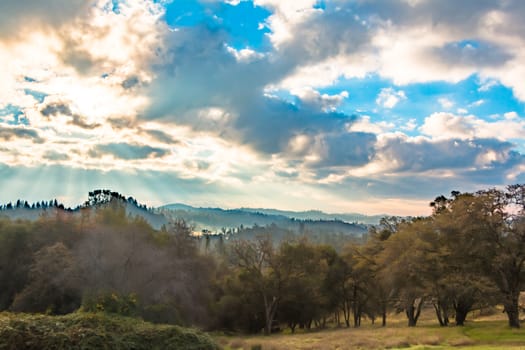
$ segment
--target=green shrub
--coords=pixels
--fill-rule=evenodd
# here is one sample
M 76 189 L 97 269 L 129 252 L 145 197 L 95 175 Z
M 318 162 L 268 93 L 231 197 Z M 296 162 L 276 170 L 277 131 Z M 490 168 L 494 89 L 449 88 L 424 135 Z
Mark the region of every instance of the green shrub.
M 133 316 L 137 315 L 138 307 L 138 300 L 136 295 L 132 293 L 127 295 L 123 295 L 113 292 L 106 292 L 108 293 L 103 293 L 93 296 L 86 296 L 82 303 L 82 310 L 86 312 L 100 312 L 113 313 L 125 316 Z
M 146 321 L 158 324 L 183 324 L 183 320 L 178 311 L 176 305 L 169 303 L 158 303 L 156 304 L 148 305 L 141 308 L 140 312 L 140 316 Z
M 5 350 L 70 350 L 110 349 L 121 350 L 144 350 L 148 349 L 159 350 L 163 349 L 170 350 L 180 349 L 191 350 L 215 350 L 219 348 L 209 336 L 201 332 L 176 326 L 156 325 L 136 319 L 100 313 L 79 313 L 62 316 L 30 315 L 22 314 L 0 313 L 0 349 Z

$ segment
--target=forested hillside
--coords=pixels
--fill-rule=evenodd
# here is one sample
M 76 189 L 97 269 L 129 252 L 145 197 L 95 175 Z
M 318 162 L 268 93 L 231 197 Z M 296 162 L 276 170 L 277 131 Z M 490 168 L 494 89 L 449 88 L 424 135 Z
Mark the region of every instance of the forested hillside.
M 525 185 L 515 185 L 503 190 L 490 189 L 472 193 L 453 192 L 450 197 L 439 196 L 431 203 L 434 212 L 430 217 L 410 218 L 385 218 L 360 240 L 348 239 L 342 247 L 313 243 L 306 235 L 290 234 L 277 243 L 271 237 L 280 232 L 277 226 L 258 227 L 249 238 L 234 235 L 196 236 L 184 221 L 175 221 L 156 230 L 142 217 L 128 215 L 122 198 L 113 197 L 99 205 L 75 212 L 64 210 L 47 211 L 35 221 L 0 218 L 0 310 L 16 312 L 66 314 L 78 311 L 109 313 L 142 318 L 151 322 L 198 326 L 206 329 L 266 333 L 285 328 L 295 331 L 297 327 L 305 329 L 339 326 L 359 327 L 364 318 L 387 326 L 389 313 L 404 312 L 408 326 L 416 326 L 423 308 L 434 308 L 437 324 L 462 326 L 473 310 L 502 306 L 510 327 L 518 328 L 523 307 L 519 295 L 525 288 Z

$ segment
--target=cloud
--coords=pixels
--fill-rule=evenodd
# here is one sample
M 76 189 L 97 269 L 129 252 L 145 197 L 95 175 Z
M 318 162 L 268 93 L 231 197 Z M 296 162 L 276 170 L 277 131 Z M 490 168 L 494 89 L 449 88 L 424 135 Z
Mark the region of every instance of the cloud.
M 421 132 L 436 139 L 446 139 L 455 138 L 462 139 L 485 138 L 491 138 L 503 140 L 516 139 L 522 138 L 525 132 L 525 121 L 517 118 L 507 118 L 500 120 L 489 122 L 471 115 L 462 116 L 449 113 L 438 112 L 432 114 L 425 119 L 423 124 L 420 128 Z M 514 112 L 508 116 L 518 116 Z
M 90 0 L 48 0 L 44 2 L 37 0 L 6 0 L 0 2 L 0 37 L 7 38 L 12 38 L 16 37 L 26 30 L 33 30 L 39 27 L 53 27 L 57 28 L 66 23 L 74 21 L 75 17 L 79 16 L 88 10 L 89 6 L 96 1 Z
M 158 130 L 145 129 L 141 131 L 146 134 L 156 141 L 159 142 L 166 144 L 175 144 L 179 142 L 173 137 L 164 131 Z
M 341 105 L 344 100 L 349 97 L 348 91 L 342 91 L 341 93 L 333 95 L 326 94 L 322 94 L 315 90 L 310 87 L 303 87 L 305 88 L 291 90 L 291 93 L 299 98 L 301 105 L 309 108 L 318 109 L 326 112 L 329 111 L 335 111 L 338 106 Z
M 136 76 L 132 76 L 127 78 L 121 84 L 124 89 L 130 89 L 138 85 L 140 82 L 139 78 Z
M 161 158 L 165 156 L 169 153 L 166 149 L 157 148 L 145 145 L 139 145 L 123 143 L 112 143 L 108 144 L 100 144 L 95 146 L 89 153 L 91 157 L 99 158 L 105 155 L 111 155 L 116 158 L 127 160 L 132 160 L 150 158 Z
M 264 154 L 276 154 L 285 152 L 291 139 L 300 134 L 311 135 L 345 131 L 345 124 L 353 121 L 355 117 L 333 112 L 334 108 L 348 95 L 345 91 L 337 95 L 320 94 L 312 89 L 296 90 L 300 103 L 296 105 L 264 94 L 266 88 L 270 83 L 278 81 L 293 69 L 295 63 L 289 61 L 289 56 L 267 57 L 248 63 L 239 64 L 224 45 L 225 35 L 222 31 L 213 31 L 205 27 L 199 26 L 191 28 L 183 28 L 175 32 L 171 32 L 165 39 L 163 48 L 167 54 L 162 65 L 156 66 L 157 79 L 153 80 L 148 90 L 151 105 L 140 115 L 145 120 L 168 120 L 177 124 L 190 126 L 194 130 L 222 137 L 239 144 L 252 146 L 255 150 Z M 197 53 L 201 60 L 193 59 Z
M 459 140 L 455 139 L 443 140 L 429 140 L 422 138 L 411 140 L 403 136 L 394 136 L 384 140 L 378 151 L 380 153 L 394 165 L 392 170 L 398 172 L 422 172 L 439 169 L 454 171 L 458 169 L 479 169 L 487 167 L 504 165 L 513 153 L 511 143 L 490 139 Z
M 393 123 L 383 121 L 374 123 L 371 120 L 370 116 L 361 116 L 361 117 L 353 123 L 348 126 L 348 131 L 359 132 L 363 132 L 367 133 L 380 134 L 384 133 L 394 127 Z
M 296 1 L 255 0 L 254 4 L 272 10 L 265 23 L 271 45 L 239 48 L 222 22 L 171 28 L 164 22 L 163 1 L 98 1 L 94 2 L 50 0 L 45 7 L 42 2 L 23 0 L 0 3 L 0 64 L 6 72 L 0 84 L 1 109 L 9 105 L 27 119 L 28 126 L 3 125 L 14 120 L 3 119 L 0 130 L 3 164 L 60 164 L 72 167 L 110 171 L 147 169 L 164 174 L 163 181 L 197 179 L 193 191 L 207 182 L 237 194 L 253 194 L 263 201 L 277 193 L 287 203 L 321 200 L 343 207 L 360 192 L 361 200 L 370 192 L 374 201 L 392 195 L 388 203 L 395 203 L 403 193 L 414 197 L 457 184 L 482 183 L 501 184 L 510 179 L 523 179 L 524 162 L 520 150 L 524 129 L 519 113 L 502 114 L 517 107 L 503 108 L 496 119 L 487 121 L 456 107 L 457 113 L 431 113 L 440 94 L 425 96 L 426 110 L 405 108 L 418 97 L 418 87 L 404 85 L 434 81 L 456 82 L 469 78 L 478 83 L 470 90 L 488 102 L 468 105 L 476 114 L 493 103 L 487 95 L 499 84 L 512 88 L 516 96 L 524 101 L 525 26 L 520 18 L 525 8 L 519 1 L 475 1 L 455 3 L 448 1 L 329 1 L 320 6 L 314 0 Z M 448 112 L 462 103 L 457 95 L 449 95 L 439 102 Z M 368 115 L 356 116 L 352 109 L 365 110 Z M 206 1 L 210 16 L 217 6 Z
M 90 130 L 98 128 L 102 126 L 100 123 L 88 123 L 85 117 L 79 115 L 72 112 L 70 107 L 68 104 L 61 102 L 51 102 L 44 106 L 40 111 L 41 114 L 46 117 L 55 116 L 66 116 L 71 118 L 68 124 L 76 126 L 80 128 Z
M 43 157 L 48 160 L 55 161 L 66 161 L 71 159 L 69 155 L 64 153 L 59 152 L 50 150 L 49 150 L 44 153 Z
M 14 141 L 18 139 L 28 139 L 35 143 L 42 143 L 45 141 L 39 134 L 37 130 L 32 129 L 21 126 L 10 126 L 0 125 L 0 139 L 7 141 Z
M 450 109 L 451 108 L 454 106 L 454 102 L 447 98 L 442 97 L 444 98 L 439 98 L 438 101 L 442 108 L 446 109 Z
M 396 91 L 392 88 L 382 88 L 378 96 L 375 103 L 389 109 L 393 108 L 402 100 L 406 100 L 407 98 L 405 92 L 402 90 Z
M 415 3 L 396 1 L 381 3 L 370 1 L 328 3 L 324 10 L 310 9 L 311 3 L 306 4 L 307 10 L 298 10 L 299 4 L 292 8 L 277 7 L 276 12 L 270 19 L 276 19 L 275 23 L 269 20 L 269 27 L 276 38 L 272 41 L 280 51 L 284 52 L 288 49 L 291 56 L 298 59 L 295 71 L 283 80 L 281 86 L 298 87 L 301 82 L 316 87 L 329 85 L 341 77 L 362 77 L 372 73 L 391 80 L 397 85 L 435 81 L 457 82 L 476 74 L 484 81 L 498 81 L 511 88 L 519 99 L 525 100 L 525 88 L 520 83 L 525 73 L 522 62 L 525 57 L 524 26 L 515 25 L 519 22 L 517 15 L 525 10 L 518 0 L 510 0 L 505 2 L 493 2 L 489 1 L 456 3 L 423 1 Z M 288 14 L 292 19 L 297 11 L 298 21 L 286 20 Z M 275 9 L 277 5 L 270 3 L 269 7 Z M 345 21 L 338 21 L 343 16 Z M 322 40 L 328 37 L 332 40 Z
M 70 116 L 73 114 L 70 108 L 67 104 L 63 103 L 51 103 L 47 105 L 41 110 L 42 115 L 46 117 L 59 115 L 63 115 Z

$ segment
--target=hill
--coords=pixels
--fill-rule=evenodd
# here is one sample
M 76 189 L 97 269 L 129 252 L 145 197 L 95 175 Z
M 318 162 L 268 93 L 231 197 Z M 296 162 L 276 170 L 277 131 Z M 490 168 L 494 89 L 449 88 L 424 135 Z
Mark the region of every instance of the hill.
M 263 210 L 242 208 L 238 209 L 204 208 L 197 208 L 183 204 L 171 204 L 159 208 L 159 212 L 171 219 L 178 219 L 182 218 L 194 226 L 196 231 L 214 233 L 220 233 L 233 232 L 241 236 L 247 233 L 247 228 L 253 228 L 274 226 L 275 231 L 283 230 L 298 234 L 338 234 L 354 236 L 360 236 L 368 231 L 369 224 L 343 221 L 327 214 L 321 215 L 309 215 L 305 212 L 288 212 L 270 209 Z
M 249 212 L 260 213 L 270 215 L 279 215 L 291 218 L 307 220 L 338 220 L 349 223 L 356 223 L 374 225 L 379 223 L 380 219 L 388 215 L 381 215 L 370 215 L 372 216 L 356 213 L 326 213 L 318 210 L 298 211 L 287 211 L 274 209 L 256 208 L 241 208 L 240 210 Z
M 8 203 L 0 206 L 0 216 L 4 216 L 14 220 L 27 220 L 34 221 L 43 215 L 56 215 L 60 212 L 75 216 L 80 214 L 86 210 L 92 210 L 102 206 L 105 206 L 112 201 L 116 201 L 125 207 L 127 215 L 133 217 L 141 217 L 157 230 L 168 223 L 166 217 L 145 206 L 132 197 L 125 197 L 117 192 L 106 190 L 95 190 L 88 193 L 88 198 L 84 203 L 73 208 L 66 207 L 55 199 L 48 202 L 44 201 L 33 203 L 28 203 L 27 201 L 19 200 L 15 203 Z
M 108 190 L 95 190 L 89 193 L 88 198 L 84 203 L 73 208 L 67 208 L 56 200 L 44 201 L 31 204 L 22 200 L 0 206 L 0 216 L 6 216 L 14 220 L 21 219 L 33 221 L 44 215 L 55 215 L 59 212 L 66 212 L 72 215 L 80 215 L 82 211 L 95 209 L 100 206 L 104 206 L 113 201 L 117 201 L 124 206 L 128 216 L 135 217 L 141 217 L 157 230 L 171 222 L 182 219 L 191 224 L 196 232 L 203 233 L 236 233 L 239 237 L 246 238 L 259 233 L 259 227 L 274 227 L 273 234 L 280 239 L 290 234 L 327 235 L 360 236 L 367 232 L 370 225 L 379 223 L 380 216 L 368 216 L 360 214 L 329 214 L 315 210 L 299 212 L 268 209 L 241 208 L 237 209 L 205 208 L 198 208 L 179 203 L 166 205 L 158 208 L 148 208 L 132 197 L 125 197 L 119 193 Z

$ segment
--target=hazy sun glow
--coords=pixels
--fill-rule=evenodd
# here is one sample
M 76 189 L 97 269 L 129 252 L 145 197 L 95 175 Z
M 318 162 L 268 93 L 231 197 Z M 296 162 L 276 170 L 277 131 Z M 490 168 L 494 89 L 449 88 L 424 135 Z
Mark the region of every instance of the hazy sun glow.
M 448 7 L 425 1 L 392 1 L 387 8 L 383 2 L 297 1 L 183 1 L 123 0 L 52 0 L 52 7 L 39 2 L 7 0 L 0 3 L 0 64 L 3 68 L 0 84 L 0 148 L 1 202 L 57 197 L 70 206 L 83 202 L 89 189 L 110 188 L 153 206 L 180 201 L 198 206 L 249 207 L 413 215 L 429 213 L 428 201 L 454 190 L 467 191 L 525 181 L 525 119 L 525 31 L 521 23 L 525 8 L 519 0 L 489 3 L 461 2 Z

